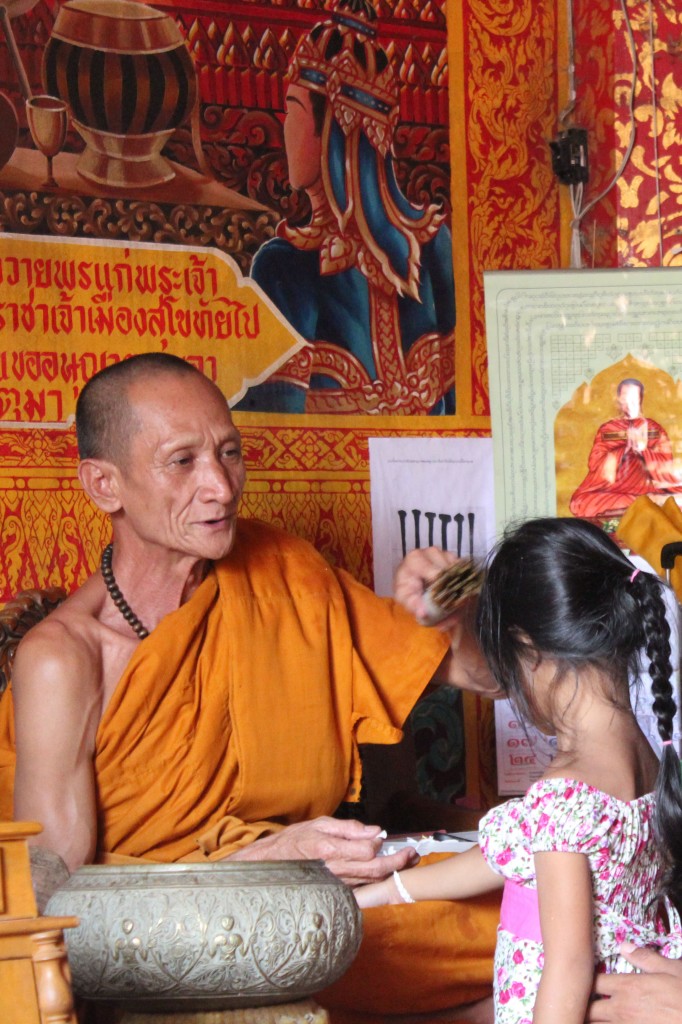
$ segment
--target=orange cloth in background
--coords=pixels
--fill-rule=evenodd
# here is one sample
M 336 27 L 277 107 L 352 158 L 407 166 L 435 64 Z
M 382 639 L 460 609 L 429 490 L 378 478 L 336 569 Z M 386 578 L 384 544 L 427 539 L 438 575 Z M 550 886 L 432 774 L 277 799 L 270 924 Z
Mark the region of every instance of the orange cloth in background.
M 0 821 L 8 821 L 13 820 L 14 763 L 15 765 L 14 747 L 15 743 L 11 683 L 7 690 L 0 697 Z
M 644 558 L 662 576 L 666 576 L 661 564 L 661 550 L 667 543 L 682 542 L 682 512 L 674 499 L 670 496 L 661 507 L 646 496 L 642 496 L 631 504 L 622 518 L 616 531 L 616 536 L 623 545 L 634 553 Z M 671 574 L 671 584 L 677 596 L 678 600 L 682 600 L 682 557 L 676 561 Z
M 493 961 L 502 889 L 484 897 L 456 902 L 433 901 L 373 908 L 363 911 L 364 935 L 358 956 L 339 981 L 313 998 L 330 1010 L 332 1024 L 386 1024 L 386 1014 L 428 1013 L 456 1007 L 488 996 L 492 993 Z

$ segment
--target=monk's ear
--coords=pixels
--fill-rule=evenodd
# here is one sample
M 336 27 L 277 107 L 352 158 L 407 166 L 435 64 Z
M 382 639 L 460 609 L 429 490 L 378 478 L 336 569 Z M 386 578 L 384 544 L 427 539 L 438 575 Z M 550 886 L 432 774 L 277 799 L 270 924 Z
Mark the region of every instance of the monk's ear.
M 78 467 L 78 475 L 83 488 L 89 496 L 102 511 L 111 514 L 119 510 L 121 506 L 119 483 L 120 476 L 118 468 L 110 461 L 92 458 L 82 460 Z

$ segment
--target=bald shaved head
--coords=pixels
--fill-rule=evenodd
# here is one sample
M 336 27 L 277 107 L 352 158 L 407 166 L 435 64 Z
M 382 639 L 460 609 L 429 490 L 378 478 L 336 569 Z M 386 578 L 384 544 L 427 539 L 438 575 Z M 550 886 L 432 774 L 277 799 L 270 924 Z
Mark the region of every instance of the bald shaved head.
M 131 385 L 147 378 L 157 378 L 163 375 L 197 377 L 209 383 L 208 379 L 191 364 L 178 357 L 164 353 L 144 353 L 108 366 L 91 378 L 79 395 L 76 408 L 76 429 L 80 459 L 103 459 L 121 466 L 125 465 L 131 441 L 140 426 L 129 400 Z

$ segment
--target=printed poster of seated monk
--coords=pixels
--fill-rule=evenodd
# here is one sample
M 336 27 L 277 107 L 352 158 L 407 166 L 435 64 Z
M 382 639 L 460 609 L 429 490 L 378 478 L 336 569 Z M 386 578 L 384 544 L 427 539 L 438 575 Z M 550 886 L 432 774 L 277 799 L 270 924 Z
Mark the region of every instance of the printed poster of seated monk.
M 639 495 L 646 494 L 661 504 L 672 494 L 682 505 L 682 419 L 681 384 L 656 367 L 629 356 L 595 376 L 590 383 L 581 385 L 558 414 L 555 423 L 555 448 L 558 514 L 586 518 L 601 525 L 611 533 L 628 507 Z

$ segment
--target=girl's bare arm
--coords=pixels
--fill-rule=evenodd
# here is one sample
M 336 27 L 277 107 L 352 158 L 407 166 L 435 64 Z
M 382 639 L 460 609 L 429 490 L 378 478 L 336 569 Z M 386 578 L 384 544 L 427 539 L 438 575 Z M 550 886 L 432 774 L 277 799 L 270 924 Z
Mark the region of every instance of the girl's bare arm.
M 481 894 L 502 887 L 504 879 L 489 867 L 477 845 L 464 853 L 452 855 L 445 860 L 400 872 L 400 879 L 404 887 L 414 901 L 463 899 Z M 404 902 L 392 876 L 383 881 L 358 888 L 354 890 L 358 905 L 363 908 L 393 903 Z
M 584 1024 L 594 977 L 593 904 L 590 869 L 587 857 L 577 853 L 542 852 L 534 854 L 544 955 L 544 965 L 533 1016 L 533 1024 Z

